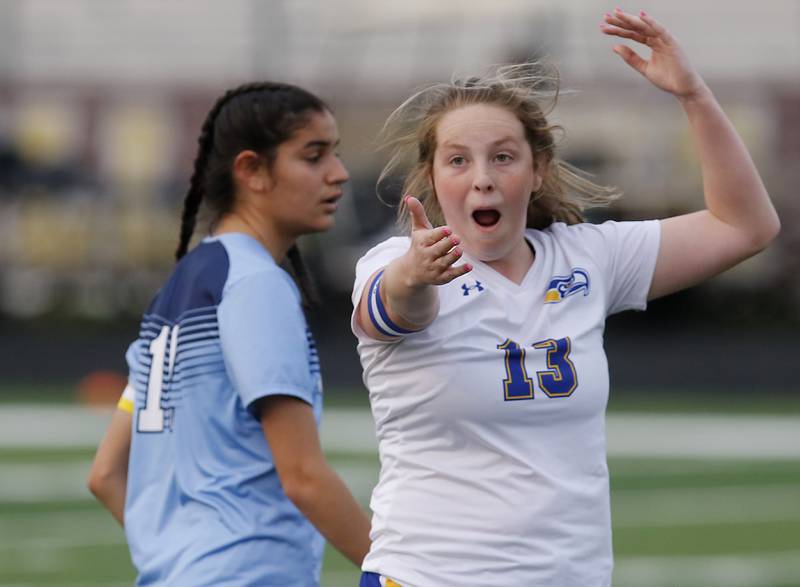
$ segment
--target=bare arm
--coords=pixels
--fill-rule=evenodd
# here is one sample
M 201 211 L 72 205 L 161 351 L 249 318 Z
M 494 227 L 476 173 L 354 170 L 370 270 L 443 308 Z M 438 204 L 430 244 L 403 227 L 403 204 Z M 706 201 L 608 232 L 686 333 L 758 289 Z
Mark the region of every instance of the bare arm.
M 407 196 L 405 201 L 411 216 L 411 245 L 407 253 L 391 262 L 383 269 L 378 290 L 381 302 L 391 321 L 396 325 L 406 330 L 420 330 L 428 326 L 437 316 L 439 307 L 436 286 L 447 283 L 471 270 L 471 265 L 452 266 L 463 254 L 458 247 L 459 239 L 446 227 L 433 228 L 425 214 L 422 204 L 415 198 Z M 361 297 L 357 314 L 360 327 L 371 337 L 391 341 L 394 337 L 383 335 L 370 317 L 370 298 L 372 286 L 380 271 L 376 271 L 368 280 Z
M 360 566 L 369 549 L 370 522 L 363 510 L 357 503 L 343 482 L 327 463 L 321 450 L 316 424 L 311 406 L 299 399 L 287 396 L 271 396 L 261 401 L 260 410 L 262 428 L 272 451 L 276 468 L 285 494 L 333 546 L 356 565 Z
M 661 240 L 655 271 L 648 298 L 653 299 L 694 285 L 733 266 L 763 249 L 778 233 L 780 226 L 779 220 L 768 194 L 748 152 L 733 126 L 705 83 L 693 67 L 673 36 L 652 17 L 642 12 L 639 17 L 617 11 L 613 15 L 607 14 L 603 30 L 606 34 L 627 38 L 646 45 L 653 51 L 650 60 L 645 60 L 628 47 L 617 45 L 613 49 L 629 65 L 658 87 L 675 95 L 687 115 L 693 138 L 698 150 L 703 178 L 706 210 L 662 220 Z
M 131 414 L 120 409 L 116 409 L 106 433 L 97 450 L 87 482 L 88 488 L 95 496 L 110 512 L 119 523 L 124 526 L 124 508 L 126 493 L 128 465 L 131 440 Z

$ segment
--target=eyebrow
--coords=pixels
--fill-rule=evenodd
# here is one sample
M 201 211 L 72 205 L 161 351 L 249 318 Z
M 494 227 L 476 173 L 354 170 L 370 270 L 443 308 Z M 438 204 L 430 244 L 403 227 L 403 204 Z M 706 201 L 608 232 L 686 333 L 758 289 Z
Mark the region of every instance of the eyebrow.
M 496 146 L 506 142 L 518 142 L 518 140 L 510 135 L 492 142 L 491 145 Z M 442 144 L 442 148 L 446 148 L 467 149 L 465 145 L 448 141 L 446 141 Z
M 303 149 L 314 148 L 325 148 L 333 146 L 334 148 L 340 144 L 340 139 L 338 139 L 334 142 L 322 140 L 314 140 L 310 141 L 303 146 Z

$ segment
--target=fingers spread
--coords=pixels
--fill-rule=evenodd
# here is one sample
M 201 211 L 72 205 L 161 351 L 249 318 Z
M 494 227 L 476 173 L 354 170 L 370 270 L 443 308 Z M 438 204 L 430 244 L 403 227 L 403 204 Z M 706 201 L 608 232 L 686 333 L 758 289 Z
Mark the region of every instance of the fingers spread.
M 446 254 L 444 256 L 440 257 L 438 262 L 442 270 L 445 271 L 449 269 L 462 255 L 462 251 L 456 247 Z
M 648 14 L 643 11 L 640 14 L 641 20 L 650 27 L 650 28 L 656 35 L 664 37 L 669 37 L 669 33 L 657 20 L 653 18 Z
M 424 247 L 430 247 L 439 244 L 443 247 L 450 242 L 450 236 L 452 232 L 447 226 L 444 226 L 433 229 L 419 229 L 412 235 L 412 239 L 416 239 L 419 244 Z M 449 249 L 454 245 L 450 244 L 445 251 Z
M 430 248 L 430 253 L 436 258 L 440 257 L 446 254 L 454 247 L 460 243 L 460 240 L 457 236 L 447 233 L 447 236 L 432 244 Z
M 631 30 L 646 36 L 654 33 L 651 27 L 640 18 L 626 13 L 618 9 L 616 9 L 612 18 L 616 20 L 615 25 Z
M 469 272 L 473 269 L 472 265 L 465 263 L 465 264 L 452 268 L 443 273 L 442 278 L 441 284 L 449 283 L 455 279 Z
M 606 34 L 632 40 L 643 44 L 647 44 L 647 37 L 638 33 L 615 26 L 604 24 L 602 26 L 602 31 Z

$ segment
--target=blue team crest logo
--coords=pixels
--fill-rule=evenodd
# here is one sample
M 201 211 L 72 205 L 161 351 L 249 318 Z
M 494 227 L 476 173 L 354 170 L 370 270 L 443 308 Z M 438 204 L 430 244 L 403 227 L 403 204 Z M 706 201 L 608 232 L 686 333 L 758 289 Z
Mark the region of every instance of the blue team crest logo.
M 550 282 L 545 297 L 545 303 L 557 303 L 570 296 L 577 293 L 582 292 L 584 296 L 588 296 L 590 289 L 589 273 L 585 270 L 580 268 L 572 268 L 570 275 L 564 276 L 554 276 Z

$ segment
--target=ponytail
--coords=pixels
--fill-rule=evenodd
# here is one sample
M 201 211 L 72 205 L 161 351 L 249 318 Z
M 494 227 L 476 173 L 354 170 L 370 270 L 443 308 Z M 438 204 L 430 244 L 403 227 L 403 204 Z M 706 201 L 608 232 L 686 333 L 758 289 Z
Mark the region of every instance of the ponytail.
M 303 307 L 307 311 L 311 309 L 319 304 L 319 297 L 316 286 L 303 260 L 298 247 L 295 243 L 290 248 L 287 253 L 286 261 L 284 267 L 292 276 L 301 293 Z

